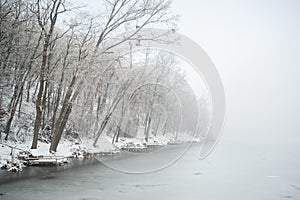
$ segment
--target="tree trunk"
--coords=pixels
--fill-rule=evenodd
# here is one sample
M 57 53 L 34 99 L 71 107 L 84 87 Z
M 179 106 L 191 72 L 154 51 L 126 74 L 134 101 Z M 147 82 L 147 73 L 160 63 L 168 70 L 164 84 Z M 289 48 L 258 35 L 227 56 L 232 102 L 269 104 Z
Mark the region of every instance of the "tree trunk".
M 47 62 L 47 58 L 48 46 L 49 41 L 50 40 L 46 39 L 43 49 L 43 54 L 42 63 L 40 68 L 39 87 L 38 93 L 36 101 L 36 116 L 34 124 L 34 134 L 31 149 L 36 149 L 37 147 L 38 136 L 40 123 L 41 123 L 42 115 L 42 107 L 41 109 L 42 103 L 42 97 L 44 89 L 44 79 L 45 67 Z
M 151 124 L 151 118 L 150 113 L 147 117 L 146 121 L 145 130 L 145 141 L 148 142 L 150 130 Z
M 59 124 L 58 129 L 55 130 L 55 134 L 53 136 L 50 147 L 50 152 L 55 152 L 57 151 L 57 147 L 60 140 L 65 126 L 68 120 L 70 114 L 72 110 L 72 104 L 70 103 L 66 106 L 68 107 L 64 110 L 66 110 L 64 114 L 64 116 L 62 120 Z
M 72 94 L 73 88 L 75 84 L 76 80 L 76 74 L 75 72 L 71 81 L 70 86 L 69 86 L 64 99 L 63 106 L 61 109 L 58 120 L 56 121 L 55 125 L 52 139 L 49 151 L 52 152 L 56 152 L 57 148 L 59 142 L 64 129 L 69 117 L 72 110 L 71 96 Z

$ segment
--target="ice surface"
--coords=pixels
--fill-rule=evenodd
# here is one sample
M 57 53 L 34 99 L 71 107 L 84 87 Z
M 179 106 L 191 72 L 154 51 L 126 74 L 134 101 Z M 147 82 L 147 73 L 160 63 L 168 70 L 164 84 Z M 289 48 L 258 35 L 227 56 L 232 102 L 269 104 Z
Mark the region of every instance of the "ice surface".
M 300 166 L 299 153 L 298 149 L 299 145 L 296 141 L 287 144 L 235 142 L 221 140 L 213 153 L 207 159 L 203 160 L 198 159 L 200 149 L 198 145 L 193 146 L 182 158 L 166 169 L 151 173 L 139 175 L 133 175 L 121 173 L 99 164 L 90 165 L 83 167 L 75 168 L 60 172 L 55 172 L 47 174 L 50 178 L 37 177 L 8 183 L 0 186 L 1 199 L 31 199 L 50 199 L 57 198 L 69 200 L 82 199 L 108 199 L 112 200 L 117 199 L 146 200 L 161 199 L 180 200 L 184 199 L 195 200 L 259 200 L 268 199 L 277 200 L 290 198 L 291 199 L 300 199 Z M 141 164 L 146 160 L 153 160 L 158 157 L 164 159 L 161 153 L 159 155 L 154 152 L 143 156 L 134 156 L 123 159 L 112 161 L 120 165 L 126 165 L 126 163 L 132 163 Z

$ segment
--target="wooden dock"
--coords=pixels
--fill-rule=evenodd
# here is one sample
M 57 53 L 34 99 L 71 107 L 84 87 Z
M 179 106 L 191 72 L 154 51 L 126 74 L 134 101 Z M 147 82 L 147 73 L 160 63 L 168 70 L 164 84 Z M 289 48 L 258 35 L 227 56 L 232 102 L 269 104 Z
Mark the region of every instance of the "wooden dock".
M 44 156 L 40 157 L 30 157 L 24 160 L 26 161 L 28 166 L 50 166 L 61 165 L 68 162 L 67 159 L 67 158 L 60 156 Z
M 3 143 L 0 143 L 0 145 L 3 145 L 8 147 L 12 149 L 11 150 L 12 162 L 13 162 L 15 154 L 14 150 L 19 150 L 20 152 L 16 155 L 19 160 L 23 162 L 22 163 L 28 166 L 50 166 L 61 165 L 67 163 L 68 163 L 67 157 L 61 156 L 38 156 L 32 155 L 32 153 L 30 151 L 19 148 L 18 147 Z

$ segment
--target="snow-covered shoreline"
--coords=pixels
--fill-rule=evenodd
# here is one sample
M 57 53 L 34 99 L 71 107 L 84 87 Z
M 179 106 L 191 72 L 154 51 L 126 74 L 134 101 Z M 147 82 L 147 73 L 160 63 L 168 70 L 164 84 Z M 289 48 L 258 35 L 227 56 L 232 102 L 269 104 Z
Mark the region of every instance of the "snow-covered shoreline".
M 31 141 L 29 140 L 24 143 L 20 143 L 9 140 L 2 140 L 0 143 L 0 169 L 6 169 L 10 171 L 22 171 L 22 168 L 26 166 L 21 163 L 19 157 L 24 152 L 33 156 L 38 157 L 52 157 L 75 158 L 82 158 L 88 155 L 106 153 L 104 154 L 113 153 L 117 153 L 118 151 L 117 149 L 107 142 L 101 140 L 99 147 L 93 147 L 92 141 L 88 140 L 86 142 L 79 144 L 69 140 L 63 139 L 60 143 L 56 152 L 49 152 L 50 144 L 51 143 L 47 143 L 39 141 L 37 149 L 30 149 L 31 145 Z
M 8 140 L 9 141 L 2 140 L 0 143 L 0 168 L 15 172 L 18 171 L 22 171 L 23 167 L 26 167 L 20 158 L 20 155 L 24 154 L 25 151 L 27 155 L 29 155 L 41 158 L 71 158 L 76 158 L 80 159 L 88 157 L 94 155 L 103 155 L 101 156 L 113 155 L 120 152 L 121 150 L 130 151 L 147 151 L 152 148 L 156 146 L 164 146 L 170 144 L 177 144 L 189 142 L 200 142 L 192 138 L 188 138 L 184 137 L 174 140 L 168 136 L 162 137 L 153 137 L 155 136 L 150 137 L 149 141 L 147 142 L 142 138 L 120 138 L 118 142 L 113 145 L 111 144 L 110 139 L 103 135 L 98 142 L 96 147 L 93 146 L 93 140 L 86 138 L 80 140 L 80 143 L 69 140 L 65 138 L 61 141 L 58 147 L 57 152 L 49 152 L 50 145 L 51 144 L 39 141 L 37 149 L 30 149 L 31 145 L 31 141 L 29 140 L 25 142 L 20 143 Z M 62 160 L 56 164 L 62 164 L 66 161 Z

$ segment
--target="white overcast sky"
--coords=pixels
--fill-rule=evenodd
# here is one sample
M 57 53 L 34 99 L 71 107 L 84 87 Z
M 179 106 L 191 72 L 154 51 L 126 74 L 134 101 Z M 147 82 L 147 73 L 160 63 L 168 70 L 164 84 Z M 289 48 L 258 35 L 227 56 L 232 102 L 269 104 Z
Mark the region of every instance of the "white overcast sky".
M 286 141 L 300 141 L 300 36 L 300 0 L 294 0 L 174 0 L 173 7 L 174 12 L 182 15 L 179 24 L 179 32 L 189 37 L 198 43 L 210 56 L 218 69 L 224 84 L 226 96 L 226 119 L 223 139 L 229 138 L 238 140 L 245 139 L 259 141 L 281 142 Z M 99 1 L 93 0 L 81 1 L 90 5 L 91 9 L 96 10 Z
M 227 118 L 225 124 L 224 135 L 230 137 L 247 138 L 277 141 L 288 140 L 300 140 L 299 126 L 300 112 L 300 41 L 300 1 L 281 0 L 247 1 L 213 0 L 207 1 L 175 0 L 175 11 L 180 12 L 182 16 L 180 24 L 181 32 L 193 39 L 201 45 L 212 59 L 217 67 L 223 80 L 227 101 Z

